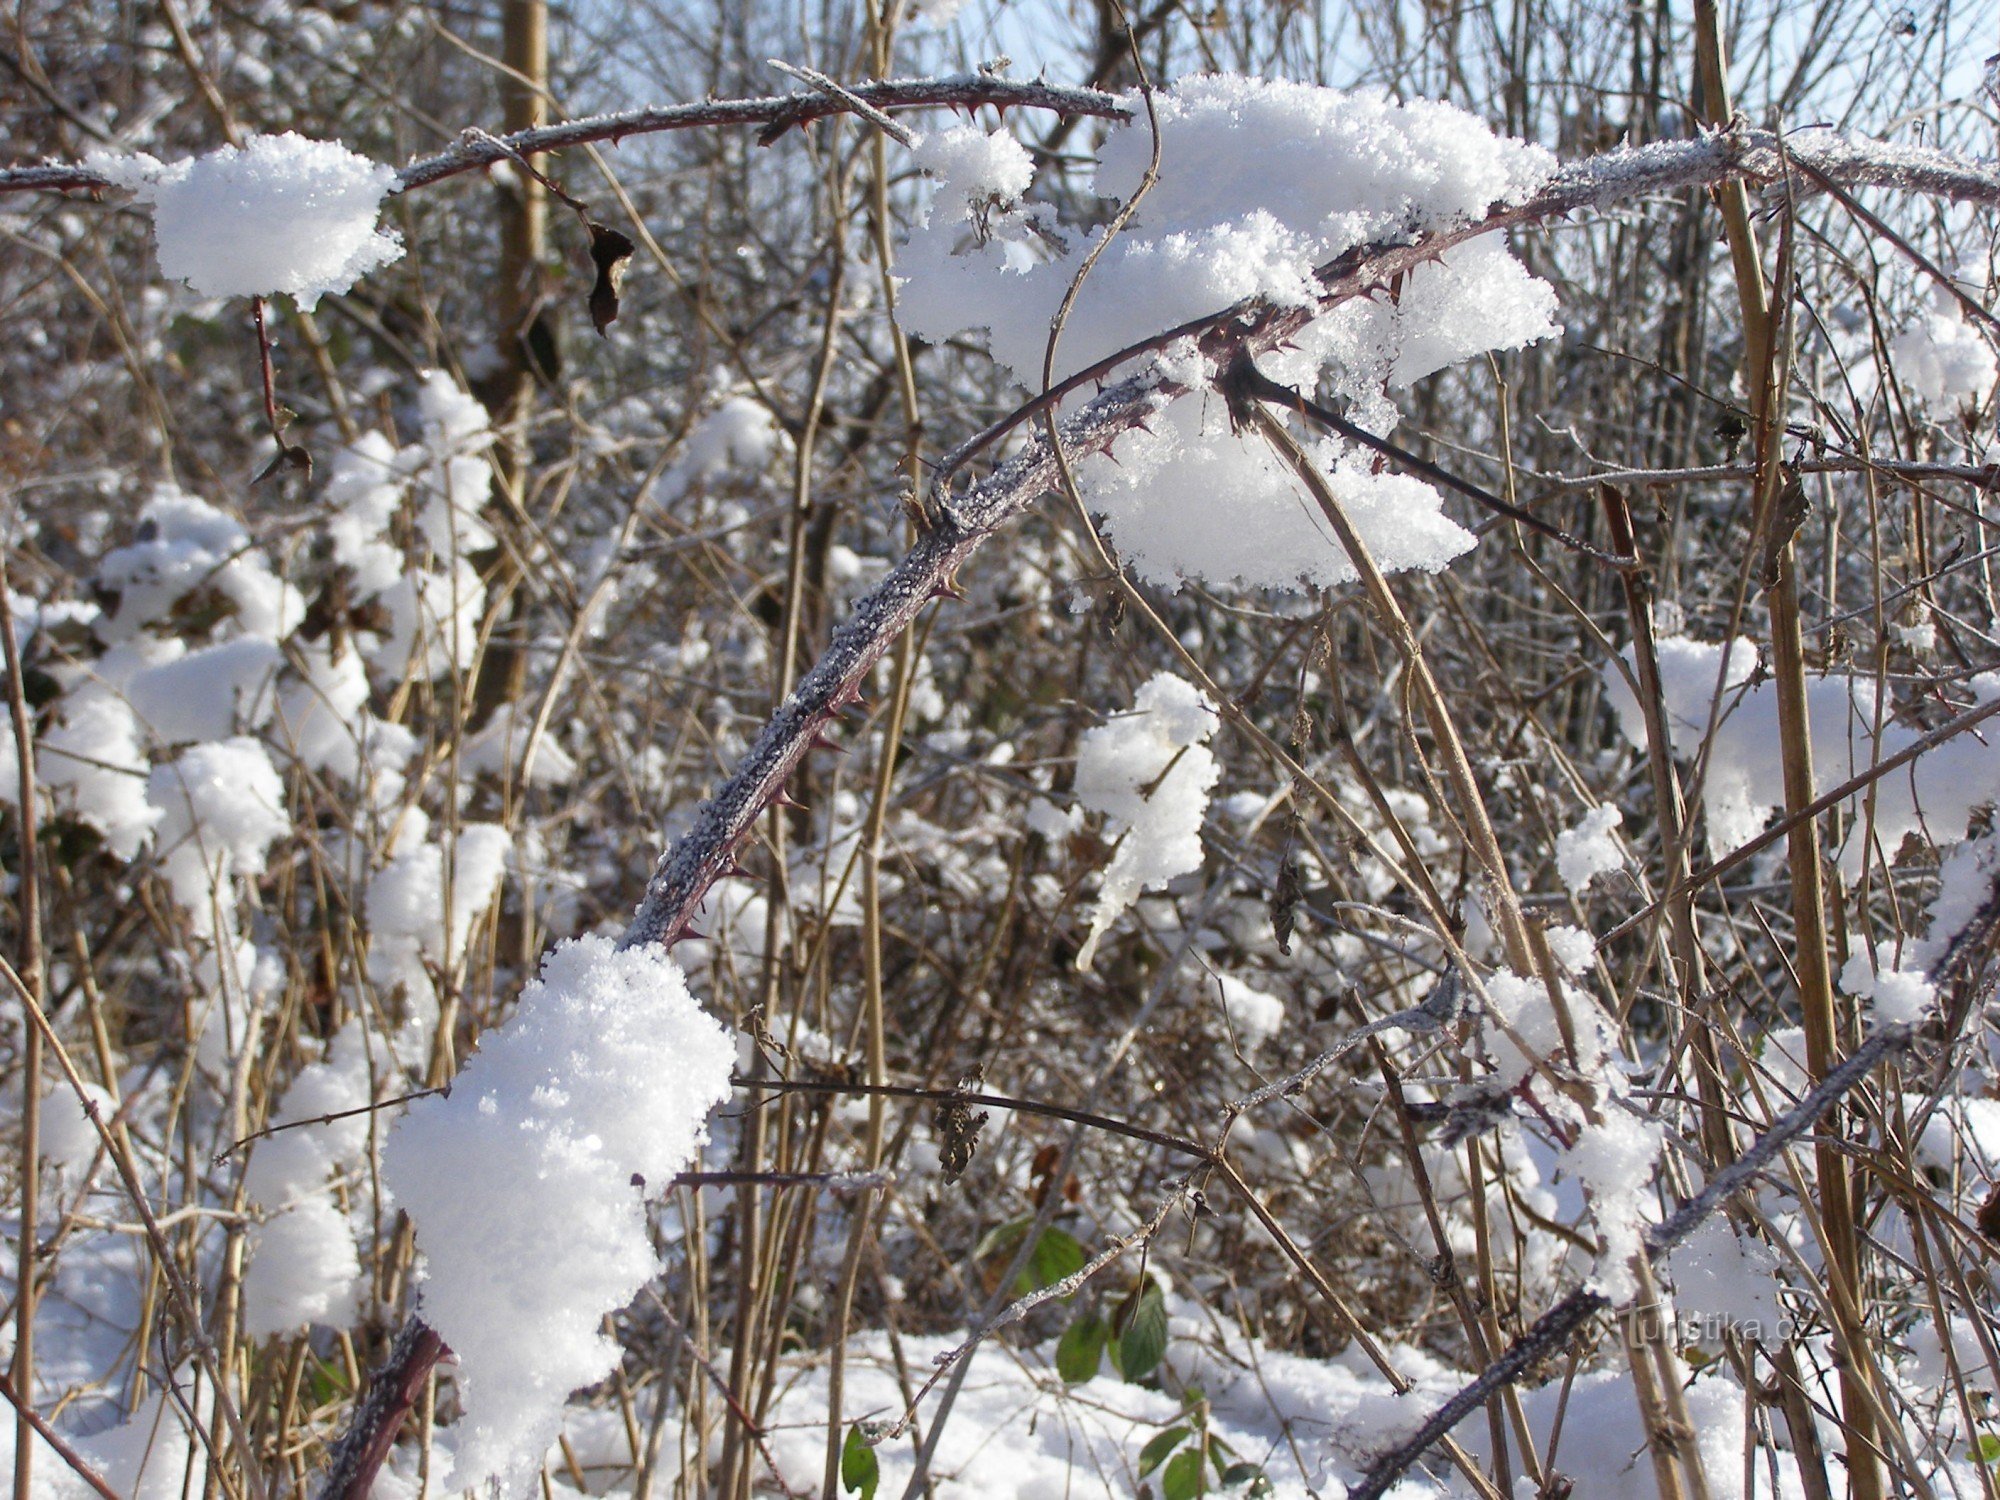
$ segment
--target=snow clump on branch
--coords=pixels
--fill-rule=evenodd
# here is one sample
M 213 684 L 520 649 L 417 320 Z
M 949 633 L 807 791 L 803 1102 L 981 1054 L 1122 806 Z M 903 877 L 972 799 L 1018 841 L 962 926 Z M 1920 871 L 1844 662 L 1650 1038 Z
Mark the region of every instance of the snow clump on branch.
M 726 1031 L 697 1007 L 678 968 L 655 946 L 618 950 L 608 938 L 593 936 L 561 944 L 548 954 L 510 1022 L 486 1037 L 445 1096 L 421 1100 L 400 1121 L 384 1149 L 383 1180 L 413 1221 L 423 1257 L 422 1315 L 454 1351 L 465 1414 L 457 1426 L 451 1487 L 480 1489 L 489 1478 L 520 1494 L 559 1431 L 566 1397 L 612 1371 L 619 1349 L 601 1328 L 659 1269 L 642 1197 L 662 1191 L 695 1154 L 708 1111 L 727 1095 L 735 1050 Z
M 1309 86 L 1230 77 L 1187 79 L 1152 96 L 1160 137 L 1160 177 L 1114 240 L 1065 227 L 1047 204 L 1024 202 L 1032 161 L 1012 138 L 959 127 L 918 143 L 917 161 L 939 180 L 935 202 L 903 252 L 898 317 L 907 332 L 933 341 L 984 328 L 993 357 L 1027 387 L 1040 389 L 1052 322 L 1088 256 L 1101 252 L 1063 326 L 1051 374 L 1058 379 L 1179 325 L 1255 297 L 1280 307 L 1309 308 L 1319 295 L 1314 270 L 1355 246 L 1460 225 L 1540 187 L 1556 164 L 1545 150 L 1496 136 L 1477 118 L 1439 102 L 1400 103 Z M 1083 493 L 1142 579 L 1169 587 L 1186 578 L 1263 587 L 1331 586 L 1355 578 L 1350 559 L 1262 441 L 1232 432 L 1223 401 L 1199 388 L 1079 467 Z M 1385 433 L 1397 423 L 1391 394 L 1479 352 L 1519 347 L 1554 334 L 1554 293 L 1495 242 L 1470 241 L 1408 275 L 1394 300 L 1350 300 L 1318 317 L 1285 349 L 1261 357 L 1267 375 L 1303 390 L 1328 382 L 1358 424 Z M 1334 439 L 1311 445 L 1384 570 L 1438 570 L 1472 546 L 1472 536 L 1443 515 L 1436 490 L 1408 476 L 1376 473 L 1372 455 Z M 1134 98 L 1133 122 L 1112 130 L 1101 151 L 1093 189 L 1101 198 L 1128 201 L 1138 194 L 1153 148 L 1145 111 Z M 1191 346 L 1175 354 L 1185 383 L 1203 388 L 1215 375 Z
M 1216 711 L 1198 690 L 1173 674 L 1162 672 L 1140 687 L 1133 711 L 1085 733 L 1080 741 L 1074 782 L 1077 799 L 1088 809 L 1105 815 L 1118 836 L 1117 848 L 1105 873 L 1088 936 L 1078 956 L 1077 967 L 1088 970 L 1100 938 L 1145 889 L 1156 888 L 1201 865 L 1200 831 L 1211 791 L 1220 775 L 1219 763 L 1203 743 L 1216 727 Z
M 84 165 L 152 207 L 161 271 L 212 297 L 292 295 L 306 312 L 314 308 L 322 294 L 346 292 L 361 277 L 402 256 L 400 237 L 375 226 L 381 201 L 396 183 L 396 171 L 350 152 L 339 143 L 286 134 L 252 136 L 242 147 L 226 146 L 208 155 L 167 164 L 147 155 L 92 154 Z

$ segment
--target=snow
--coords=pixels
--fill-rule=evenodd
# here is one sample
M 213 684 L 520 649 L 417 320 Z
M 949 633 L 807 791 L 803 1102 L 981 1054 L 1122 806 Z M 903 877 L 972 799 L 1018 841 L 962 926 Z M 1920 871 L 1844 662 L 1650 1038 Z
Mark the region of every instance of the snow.
M 272 711 L 271 683 L 283 659 L 279 647 L 266 636 L 245 635 L 154 663 L 135 672 L 124 685 L 125 697 L 156 743 L 165 746 L 226 738 L 240 729 L 259 729 Z
M 1416 1348 L 1389 1346 L 1386 1353 L 1413 1388 L 1401 1395 L 1353 1348 L 1328 1358 L 1306 1359 L 1218 1329 L 1196 1307 L 1170 1296 L 1169 1388 L 1199 1391 L 1210 1431 L 1263 1470 L 1275 1500 L 1337 1495 L 1468 1377 Z M 1183 1419 L 1184 1407 L 1169 1392 L 1132 1386 L 1107 1373 L 1067 1386 L 1055 1375 L 1053 1345 L 1015 1349 L 989 1343 L 979 1350 L 934 1454 L 931 1483 L 940 1500 L 1037 1500 L 1136 1493 L 1138 1456 L 1146 1443 Z M 1521 1388 L 1521 1402 L 1540 1454 L 1594 1500 L 1653 1500 L 1658 1488 L 1639 1408 L 1625 1372 L 1600 1369 Z M 903 1334 L 893 1351 L 885 1334 L 855 1336 L 848 1350 L 841 1415 L 847 1420 L 893 1420 L 904 1408 L 906 1371 L 928 1369 L 960 1336 Z M 823 1471 L 828 1394 L 824 1363 L 785 1372 L 767 1421 L 769 1448 L 787 1487 L 815 1491 Z M 1743 1498 L 1744 1393 L 1728 1373 L 1686 1370 L 1684 1394 L 1712 1495 L 1727 1500 Z M 1417 1468 L 1391 1492 L 1401 1500 L 1434 1500 L 1469 1492 L 1455 1471 Z M 903 1494 L 914 1471 L 910 1440 L 878 1444 L 879 1495 Z M 1491 1434 L 1484 1411 L 1474 1411 L 1453 1434 L 1476 1455 L 1487 1455 Z M 577 1412 L 571 1429 L 581 1435 L 597 1430 L 591 1413 Z M 600 1447 L 586 1439 L 571 1444 L 581 1453 Z M 1759 1471 L 1757 1495 L 1771 1495 Z M 613 1455 L 624 1439 L 613 1429 Z M 564 1471 L 552 1455 L 551 1477 Z
M 1664 1129 L 1660 1122 L 1641 1118 L 1619 1106 L 1614 1099 L 1602 1103 L 1601 1118 L 1585 1124 L 1561 1159 L 1589 1191 L 1592 1215 L 1603 1241 L 1592 1281 L 1596 1289 L 1617 1304 L 1634 1297 L 1638 1286 L 1633 1260 L 1641 1251 L 1641 1236 L 1653 1213 L 1652 1178 L 1664 1144 Z
M 430 371 L 421 379 L 416 400 L 418 435 L 399 449 L 380 433 L 368 433 L 332 457 L 325 497 L 331 513 L 327 526 L 333 558 L 348 569 L 355 603 L 379 605 L 386 628 L 361 632 L 362 652 L 377 678 L 394 684 L 412 670 L 427 679 L 469 669 L 477 654 L 487 589 L 469 556 L 495 546 L 495 536 L 480 514 L 492 495 L 493 473 L 487 452 L 495 438 L 483 408 L 441 371 Z M 392 539 L 393 522 L 407 509 L 414 523 L 413 556 Z
M 269 1122 L 281 1130 L 255 1143 L 244 1179 L 245 1199 L 264 1216 L 249 1232 L 246 1248 L 248 1267 L 243 1286 L 245 1331 L 253 1338 L 292 1332 L 312 1322 L 345 1329 L 357 1314 L 363 1284 L 356 1230 L 334 1198 L 335 1180 L 362 1164 L 372 1125 L 364 1111 L 373 1100 L 371 1049 L 366 1028 L 357 1020 L 348 1022 L 328 1044 L 326 1060 L 308 1065 L 295 1077 Z
M 1216 723 L 1215 710 L 1193 685 L 1164 671 L 1139 688 L 1133 711 L 1085 733 L 1080 740 L 1074 782 L 1076 798 L 1086 809 L 1104 815 L 1117 847 L 1104 874 L 1087 938 L 1077 957 L 1077 967 L 1088 970 L 1100 938 L 1145 889 L 1157 889 L 1177 876 L 1199 868 L 1202 856 L 1200 833 L 1210 792 L 1220 775 L 1219 763 L 1203 745 Z
M 533 713 L 513 705 L 505 705 L 494 713 L 487 724 L 464 740 L 460 753 L 461 772 L 514 776 L 533 786 L 552 786 L 568 781 L 576 772 L 576 761 L 557 743 L 552 723 L 532 745 Z
M 159 842 L 166 855 L 166 874 L 175 896 L 199 926 L 213 898 L 212 889 L 234 876 L 256 876 L 264 873 L 269 847 L 292 831 L 283 785 L 261 741 L 241 736 L 195 746 L 150 772 L 147 797 L 160 811 Z
M 1966 322 L 1961 304 L 1944 288 L 1934 290 L 1934 306 L 1889 341 L 1889 362 L 1902 382 L 1925 406 L 1942 415 L 1960 406 L 1978 406 L 1992 389 L 1999 369 L 1989 340 Z
M 1558 875 L 1566 889 L 1575 895 L 1582 896 L 1596 876 L 1619 869 L 1623 862 L 1622 852 L 1611 832 L 1622 824 L 1622 813 L 1616 806 L 1605 804 L 1593 808 L 1581 822 L 1557 836 L 1555 850 Z
M 308 1197 L 252 1230 L 246 1250 L 251 1261 L 242 1286 L 244 1332 L 252 1339 L 290 1333 L 311 1322 L 344 1329 L 353 1323 L 359 1307 L 362 1273 L 351 1225 L 329 1195 L 322 1193 Z
M 600 1328 L 657 1270 L 642 1194 L 662 1190 L 693 1156 L 709 1109 L 726 1096 L 736 1048 L 728 1034 L 698 1009 L 678 968 L 654 947 L 620 950 L 593 935 L 552 949 L 509 1022 L 485 1038 L 445 1096 L 419 1100 L 396 1126 L 385 1148 L 382 1179 L 412 1219 L 423 1260 L 421 1313 L 454 1351 L 464 1414 L 453 1430 L 452 1488 L 476 1487 L 495 1477 L 509 1493 L 526 1493 L 537 1462 L 556 1436 L 568 1394 L 609 1374 L 619 1353 Z
M 364 909 L 378 956 L 398 939 L 430 962 L 449 967 L 464 953 L 475 921 L 492 903 L 504 877 L 511 839 L 505 828 L 495 824 L 471 823 L 461 828 L 454 843 L 451 869 L 446 871 L 443 847 L 427 841 L 397 853 L 369 882 Z
M 1028 158 L 1012 141 L 960 127 L 918 144 L 917 160 L 940 181 L 932 209 L 901 254 L 898 319 L 910 333 L 934 342 L 983 329 L 994 358 L 1024 385 L 1039 389 L 1052 321 L 1089 255 L 1100 251 L 1063 326 L 1054 372 L 1059 377 L 1175 326 L 1252 298 L 1303 309 L 1318 299 L 1315 268 L 1363 242 L 1458 224 L 1534 190 L 1555 167 L 1546 151 L 1496 136 L 1479 120 L 1448 105 L 1227 76 L 1186 78 L 1152 96 L 1159 123 L 1161 176 L 1117 238 L 1064 226 L 1045 204 L 1025 203 Z M 1352 567 L 1291 475 L 1259 442 L 1233 434 L 1218 397 L 1199 389 L 1117 443 L 1114 459 L 1092 454 L 1078 468 L 1086 500 L 1145 579 L 1172 587 L 1184 578 L 1278 589 L 1347 581 Z M 1359 300 L 1336 307 L 1263 362 L 1267 374 L 1306 390 L 1329 381 L 1360 423 L 1385 432 L 1396 420 L 1388 393 L 1473 354 L 1523 345 L 1553 334 L 1554 295 L 1498 243 L 1462 246 L 1407 276 L 1393 305 Z M 1437 493 L 1329 440 L 1314 444 L 1316 462 L 1333 475 L 1384 569 L 1440 568 L 1471 545 L 1471 537 L 1441 516 Z M 1094 192 L 1116 201 L 1136 194 L 1153 142 L 1136 97 L 1132 122 L 1112 128 L 1100 151 Z
M 286 683 L 277 694 L 275 740 L 309 770 L 326 773 L 350 785 L 370 787 L 377 806 L 393 806 L 403 790 L 403 771 L 417 750 L 416 737 L 408 727 L 379 719 L 367 710 L 369 686 L 365 668 L 351 641 L 338 646 L 300 641 L 295 650 L 303 670 L 295 681 Z
M 1215 975 L 1215 983 L 1230 1026 L 1239 1042 L 1246 1047 L 1253 1047 L 1278 1035 L 1285 1023 L 1285 1005 L 1280 998 L 1250 985 L 1233 975 Z
M 107 642 L 125 641 L 144 627 L 163 622 L 176 605 L 205 586 L 213 587 L 233 608 L 236 625 L 245 632 L 277 639 L 295 629 L 304 616 L 304 600 L 274 575 L 240 523 L 212 505 L 171 485 L 157 486 L 139 512 L 138 541 L 105 554 L 96 577 L 101 588 L 118 596 L 116 606 L 97 620 L 98 634 Z
M 1734 1330 L 1753 1338 L 1776 1339 L 1785 1313 L 1777 1295 L 1779 1266 L 1777 1253 L 1761 1242 L 1739 1238 L 1724 1215 L 1719 1215 L 1695 1229 L 1670 1255 L 1667 1262 L 1677 1309 L 1683 1316 L 1698 1319 L 1704 1336 L 1712 1324 L 1717 1331 Z M 1721 1339 L 1704 1337 L 1696 1341 L 1717 1348 Z
M 130 708 L 103 685 L 88 682 L 63 695 L 57 723 L 41 737 L 36 763 L 40 785 L 56 807 L 66 809 L 103 836 L 107 849 L 120 860 L 132 860 L 151 837 L 162 810 L 147 798 L 147 761 L 140 744 L 140 728 Z M 0 798 L 12 803 L 19 798 L 18 768 L 12 776 L 0 777 Z
M 755 473 L 767 467 L 777 453 L 782 432 L 767 407 L 743 395 L 730 395 L 690 432 L 676 461 L 654 486 L 651 497 L 654 504 L 664 505 L 728 472 Z
M 954 125 L 920 138 L 912 148 L 918 166 L 941 181 L 939 194 L 931 209 L 932 218 L 947 223 L 970 222 L 990 204 L 1008 204 L 1022 197 L 1033 182 L 1033 158 L 1014 138 L 1002 132 L 989 133 L 969 124 Z
M 1877 969 L 1873 958 L 1865 949 L 1857 948 L 1841 971 L 1838 984 L 1844 992 L 1870 1002 L 1873 1014 L 1882 1021 L 1892 1023 L 1917 1023 L 1936 1005 L 1936 989 L 1922 972 L 1889 965 Z
M 397 180 L 393 169 L 363 159 L 336 142 L 318 141 L 289 133 L 251 136 L 242 147 L 226 146 L 208 155 L 167 164 L 147 155 L 92 154 L 85 165 L 152 207 L 161 272 L 213 297 L 291 295 L 309 312 L 326 293 L 344 293 L 362 276 L 401 257 L 400 237 L 375 227 L 380 204 Z
M 75 1182 L 80 1179 L 98 1155 L 103 1141 L 74 1089 L 65 1083 L 55 1086 L 43 1097 L 39 1114 L 39 1146 L 42 1159 Z M 97 1084 L 84 1081 L 83 1090 L 108 1125 L 117 1111 L 111 1095 Z
M 1583 974 L 1594 962 L 1596 954 L 1596 940 L 1585 930 L 1570 925 L 1557 925 L 1548 928 L 1545 935 L 1551 954 L 1564 971 L 1573 976 Z
M 1523 1082 L 1534 1070 L 1536 1058 L 1547 1059 L 1564 1050 L 1563 1031 L 1547 986 L 1540 977 L 1526 977 L 1502 970 L 1483 979 L 1482 986 L 1486 1010 L 1492 1019 L 1504 1024 L 1505 1031 L 1496 1027 L 1488 1040 L 1499 1080 L 1510 1088 Z M 1594 1076 L 1614 1050 L 1601 1009 L 1577 988 L 1564 982 L 1561 993 L 1582 1056 L 1572 1060 L 1580 1072 Z
M 1260 438 L 1232 431 L 1203 401 L 1190 397 L 1174 402 L 1151 426 L 1122 435 L 1107 455 L 1089 455 L 1077 468 L 1091 503 L 1137 575 L 1148 583 L 1172 589 L 1186 577 L 1239 587 L 1332 587 L 1353 581 L 1358 574 L 1318 506 L 1301 491 L 1293 473 Z M 1305 440 L 1377 564 L 1386 574 L 1412 569 L 1437 572 L 1474 545 L 1473 535 L 1443 514 L 1441 498 L 1428 484 L 1394 472 L 1374 472 L 1372 461 L 1329 439 Z
M 1719 859 L 1757 836 L 1785 800 L 1776 685 L 1756 677 L 1757 648 L 1743 637 L 1730 644 L 1726 669 L 1722 647 L 1666 636 L 1657 644 L 1671 750 L 1684 760 L 1705 751 L 1705 825 L 1711 856 Z M 1857 799 L 1853 827 L 1841 852 L 1842 868 L 1851 878 L 1872 854 L 1893 862 L 1912 835 L 1942 847 L 1960 842 L 1977 810 L 2000 801 L 2000 752 L 1975 732 L 1942 743 L 1876 783 L 1865 811 Z M 1893 703 L 1879 702 L 1874 678 L 1837 672 L 1807 677 L 1806 692 L 1816 791 L 1824 792 L 1915 744 L 1923 731 L 1897 722 Z M 1621 672 L 1605 671 L 1606 689 L 1626 737 L 1636 747 L 1645 747 L 1645 722 Z M 2000 697 L 2000 674 L 1984 673 L 1966 683 L 1974 707 Z M 1714 733 L 1708 734 L 1711 701 L 1716 704 Z

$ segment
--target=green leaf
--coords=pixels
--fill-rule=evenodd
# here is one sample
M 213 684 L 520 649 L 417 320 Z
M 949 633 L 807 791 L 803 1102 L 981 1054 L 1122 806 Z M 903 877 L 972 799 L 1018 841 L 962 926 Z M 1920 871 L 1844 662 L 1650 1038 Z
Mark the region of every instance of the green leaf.
M 861 1500 L 873 1500 L 880 1478 L 879 1462 L 874 1450 L 865 1439 L 858 1423 L 851 1426 L 843 1447 L 841 1459 L 841 1477 L 843 1489 L 850 1493 L 859 1493 Z
M 1149 1282 L 1139 1295 L 1120 1336 L 1118 1365 L 1124 1380 L 1133 1383 L 1142 1382 L 1157 1369 L 1165 1353 L 1168 1334 L 1168 1318 L 1163 1295 L 1157 1285 Z
M 1057 1345 L 1055 1361 L 1059 1376 L 1066 1384 L 1078 1384 L 1094 1378 L 1098 1372 L 1110 1333 L 1109 1326 L 1104 1319 L 1093 1314 L 1076 1320 L 1065 1330 Z
M 1138 1473 L 1141 1478 L 1148 1476 L 1162 1463 L 1173 1450 L 1189 1436 L 1191 1430 L 1183 1425 L 1168 1429 L 1154 1436 L 1140 1451 Z
M 980 1239 L 973 1252 L 974 1259 L 983 1260 L 1001 1252 L 1011 1253 L 1020 1241 L 1032 1219 L 1024 1217 L 1004 1222 L 987 1231 Z
M 1273 1493 L 1273 1487 L 1268 1476 L 1260 1465 L 1248 1462 L 1240 1462 L 1229 1466 L 1222 1474 L 1221 1481 L 1223 1487 L 1247 1486 L 1244 1492 L 1248 1497 L 1265 1497 Z
M 1190 1446 L 1179 1453 L 1167 1464 L 1162 1476 L 1161 1491 L 1164 1500 L 1193 1500 L 1204 1493 L 1206 1487 L 1202 1451 L 1197 1447 Z
M 1012 1283 L 1011 1294 L 1018 1296 L 1053 1285 L 1080 1269 L 1087 1263 L 1088 1257 L 1081 1244 L 1066 1231 L 1050 1225 L 1038 1238 L 1025 1266 Z M 1022 1217 L 997 1225 L 983 1235 L 974 1250 L 974 1259 L 996 1261 L 1003 1264 L 1012 1257 L 1033 1221 L 1031 1217 Z
M 1072 1235 L 1059 1228 L 1052 1226 L 1045 1229 L 1037 1241 L 1026 1273 L 1034 1290 L 1050 1287 L 1083 1268 L 1089 1259 L 1083 1247 Z

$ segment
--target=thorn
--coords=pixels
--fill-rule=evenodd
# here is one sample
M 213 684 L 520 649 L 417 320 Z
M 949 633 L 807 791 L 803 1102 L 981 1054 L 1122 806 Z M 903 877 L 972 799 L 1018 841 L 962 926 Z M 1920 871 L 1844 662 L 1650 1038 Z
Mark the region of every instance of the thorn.
M 946 598 L 962 601 L 967 598 L 966 591 L 953 580 L 948 579 L 939 581 L 931 586 L 930 596 L 933 600 Z
M 754 878 L 746 868 L 733 858 L 716 870 L 715 879 L 743 878 L 747 879 Z
M 846 753 L 846 748 L 829 737 L 824 730 L 816 730 L 809 743 L 809 749 L 830 751 L 840 755 Z
M 788 789 L 780 788 L 770 799 L 768 805 L 775 808 L 802 809 L 805 805 L 792 796 Z
M 708 942 L 707 935 L 691 926 L 683 929 L 669 939 L 666 946 L 670 949 L 684 942 L 691 941 Z

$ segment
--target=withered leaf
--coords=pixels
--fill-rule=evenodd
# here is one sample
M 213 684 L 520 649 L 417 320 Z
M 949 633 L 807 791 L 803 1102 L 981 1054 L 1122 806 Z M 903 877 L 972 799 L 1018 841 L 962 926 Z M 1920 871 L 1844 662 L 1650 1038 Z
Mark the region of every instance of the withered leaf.
M 2000 1243 L 2000 1184 L 1995 1184 L 1977 1212 L 1975 1223 L 1982 1234 L 1990 1241 Z
M 963 1097 L 979 1088 L 982 1070 L 976 1067 L 960 1080 L 953 1094 L 939 1101 L 934 1110 L 933 1123 L 943 1176 L 947 1184 L 955 1183 L 969 1167 L 977 1148 L 977 1135 L 990 1116 L 985 1111 L 973 1112 Z
M 254 483 L 261 483 L 288 466 L 301 471 L 308 482 L 312 478 L 313 462 L 310 452 L 302 446 L 281 442 L 271 462 L 255 477 Z
M 589 297 L 589 308 L 595 330 L 603 337 L 620 312 L 620 290 L 629 260 L 635 250 L 634 242 L 625 234 L 595 221 L 588 221 L 591 238 L 591 258 L 596 270 L 596 278 Z
M 1271 917 L 1275 936 L 1280 952 L 1288 956 L 1291 951 L 1291 941 L 1295 928 L 1295 912 L 1304 894 L 1297 864 L 1288 851 L 1280 867 L 1275 887 L 1270 898 Z
M 1811 500 L 1798 473 L 1787 464 L 1783 469 L 1783 484 L 1776 499 L 1765 546 L 1763 581 L 1766 588 L 1774 587 L 1778 582 L 1785 552 L 1812 510 Z

